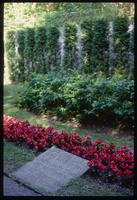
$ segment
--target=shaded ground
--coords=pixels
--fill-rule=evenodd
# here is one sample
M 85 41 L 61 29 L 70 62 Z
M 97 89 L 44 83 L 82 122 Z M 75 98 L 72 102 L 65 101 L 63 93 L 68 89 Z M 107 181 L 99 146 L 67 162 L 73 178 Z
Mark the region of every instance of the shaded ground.
M 111 186 L 111 187 L 106 185 L 103 183 L 101 184 L 94 180 L 95 181 L 89 181 L 88 178 L 86 178 L 80 177 L 70 182 L 67 186 L 63 187 L 62 188 L 62 189 L 54 193 L 48 193 L 44 196 L 133 196 L 133 193 L 129 193 L 129 191 L 124 189 L 125 188 L 121 189 L 121 194 L 118 190 L 120 189 L 115 185 Z M 6 196 L 42 196 L 42 195 L 32 190 L 18 182 L 6 176 L 4 176 L 4 188 L 3 195 Z
M 88 162 L 88 160 L 82 158 L 75 155 L 53 146 L 34 159 L 32 160 L 34 161 L 29 162 L 11 174 L 18 180 L 19 180 L 37 191 L 43 194 L 50 192 L 52 193 L 55 192 L 68 184 L 71 180 L 81 176 L 82 175 L 89 169 Z
M 3 185 L 4 189 L 3 194 L 5 196 L 41 196 L 41 195 L 37 193 L 22 185 L 18 183 L 12 179 L 4 175 L 3 181 Z

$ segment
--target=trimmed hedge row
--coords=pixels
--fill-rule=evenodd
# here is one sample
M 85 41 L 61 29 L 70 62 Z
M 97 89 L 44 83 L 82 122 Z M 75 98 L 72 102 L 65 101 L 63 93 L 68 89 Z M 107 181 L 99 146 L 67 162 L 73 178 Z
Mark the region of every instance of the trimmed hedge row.
M 15 64 L 16 66 L 15 57 L 15 42 L 14 38 L 15 36 L 15 32 L 13 31 L 9 31 L 8 33 L 7 31 L 6 37 L 6 41 L 7 41 L 5 45 L 6 49 L 6 53 L 9 69 L 10 77 L 11 81 L 14 81 L 12 82 L 16 81 L 16 75 Z M 24 64 L 23 65 L 24 67 Z
M 36 29 L 35 32 L 35 37 L 34 35 L 35 41 L 34 52 L 35 58 L 34 56 L 35 64 L 34 62 L 35 66 L 35 71 L 37 72 L 41 72 L 46 73 L 48 69 L 46 67 L 46 60 L 47 62 L 46 55 L 46 41 L 47 43 L 46 28 L 44 27 L 40 27 Z
M 76 39 L 77 41 L 76 34 L 76 28 L 75 24 L 70 24 L 66 26 L 65 29 L 65 51 L 64 64 L 66 68 L 72 68 L 77 67 L 76 64 L 76 57 L 77 59 L 76 52 Z
M 92 72 L 101 70 L 102 71 L 107 71 L 107 70 L 109 67 L 108 63 L 109 59 L 108 50 L 108 43 L 107 39 L 108 31 L 108 22 L 106 20 L 102 19 L 103 20 L 99 20 L 95 22 L 94 22 L 92 34 L 93 34 L 92 46 L 91 55 L 91 60 Z
M 52 27 L 48 29 L 47 32 L 47 42 L 46 46 L 47 54 L 47 62 L 46 64 L 48 68 L 48 71 L 53 70 L 57 69 L 56 68 L 58 69 L 59 64 L 58 60 L 59 54 L 59 46 L 58 41 L 59 35 L 59 31 L 56 27 Z
M 115 31 L 114 38 L 114 44 L 116 55 L 115 65 L 118 67 L 121 67 L 122 65 L 126 68 L 128 69 L 129 66 L 127 65 L 129 64 L 128 61 L 129 43 L 130 45 L 129 40 L 130 36 L 128 30 L 128 18 L 126 17 L 120 18 L 122 17 L 117 17 L 119 18 L 114 19 L 114 33 Z
M 24 56 L 25 42 L 24 43 L 25 38 L 24 31 L 21 30 L 17 32 L 17 38 L 18 46 L 18 50 L 17 65 L 18 63 L 17 68 L 19 73 L 18 74 L 17 80 L 19 80 L 24 81 L 25 79 L 25 74 L 26 76 L 25 71 L 26 73 L 24 66 Z M 17 74 L 16 75 L 17 77 Z
M 25 37 L 24 44 L 25 42 L 24 55 L 24 64 L 26 71 L 26 73 L 28 76 L 29 72 L 34 72 L 34 47 L 35 45 L 34 30 L 35 29 L 29 28 L 25 30 Z
M 92 61 L 91 57 L 92 53 L 91 55 L 92 49 L 92 42 L 93 38 L 92 29 L 92 21 L 84 21 L 81 25 L 81 27 L 83 31 L 82 37 L 83 49 L 82 53 L 83 55 L 82 64 L 84 67 L 86 72 L 88 72 L 90 68 L 91 64 L 91 59 Z
M 17 102 L 18 106 L 27 108 L 31 111 L 38 113 L 53 113 L 57 114 L 60 118 L 64 118 L 68 119 L 74 117 L 81 122 L 100 122 L 111 125 L 110 124 L 114 125 L 123 124 L 123 126 L 132 127 L 134 123 L 134 100 L 133 102 L 134 94 L 134 82 L 133 80 L 110 78 L 110 79 L 102 76 L 96 77 L 90 75 L 84 74 L 82 75 L 78 73 L 67 74 L 63 73 L 53 73 L 53 72 L 46 75 L 42 75 L 32 74 L 29 78 L 28 83 L 24 87 L 23 91 L 20 92 L 19 97 Z
M 30 72 L 34 71 L 40 73 L 45 73 L 51 70 L 57 70 L 60 66 L 61 61 L 60 52 L 60 47 L 59 40 L 60 32 L 58 27 L 53 27 L 46 29 L 46 27 L 40 27 L 35 29 L 29 28 L 23 31 L 11 32 L 7 33 L 6 47 L 8 62 L 10 68 L 11 74 L 11 78 L 13 81 L 17 80 L 22 81 Z M 109 60 L 109 43 L 108 39 L 109 29 L 108 31 L 109 22 L 105 19 L 101 19 L 94 21 L 84 21 L 81 25 L 81 43 L 82 47 L 81 60 L 81 68 L 83 71 L 91 73 L 97 71 L 108 71 L 108 68 L 111 68 Z M 133 68 L 133 62 L 128 62 L 129 58 L 128 53 L 134 51 L 133 44 L 133 34 L 128 33 L 128 28 L 130 23 L 127 17 L 116 17 L 113 22 L 113 29 L 114 33 L 112 37 L 113 37 L 114 53 L 115 58 L 113 64 L 115 68 L 124 68 L 128 69 Z M 77 53 L 77 32 L 76 23 L 65 25 L 64 36 L 65 34 L 64 49 L 64 60 L 62 68 L 66 69 L 70 68 L 74 69 L 79 67 L 77 60 L 78 58 Z M 21 49 L 19 56 L 15 53 L 16 46 L 15 43 L 18 42 L 18 48 Z
M 45 128 L 39 125 L 30 125 L 27 121 L 19 120 L 15 118 L 8 116 L 4 116 L 4 138 L 8 140 L 17 144 L 23 144 L 27 145 L 31 148 L 41 151 L 45 150 L 51 146 L 56 145 L 57 147 L 88 160 L 89 160 L 88 164 L 90 167 L 90 173 L 94 176 L 98 176 L 105 181 L 110 182 L 116 182 L 119 184 L 129 187 L 133 187 L 134 181 L 133 183 L 134 171 L 134 151 L 130 150 L 125 146 L 116 149 L 114 144 L 112 142 L 108 145 L 99 138 L 95 141 L 92 141 L 90 136 L 86 136 L 85 138 L 80 137 L 77 133 L 74 133 L 69 135 L 65 132 L 61 132 L 57 131 L 52 127 Z

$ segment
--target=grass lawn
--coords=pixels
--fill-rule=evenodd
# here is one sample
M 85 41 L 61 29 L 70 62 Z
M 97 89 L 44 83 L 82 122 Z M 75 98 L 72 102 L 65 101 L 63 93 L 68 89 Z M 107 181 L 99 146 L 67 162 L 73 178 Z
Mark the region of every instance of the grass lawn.
M 91 134 L 90 133 L 90 130 L 82 128 L 75 128 L 72 126 L 59 122 L 42 118 L 35 115 L 26 111 L 20 109 L 15 106 L 14 103 L 16 96 L 16 94 L 23 86 L 20 84 L 16 85 L 4 85 L 4 114 L 12 116 L 21 119 L 27 120 L 33 124 L 40 124 L 44 126 L 54 126 L 56 130 L 65 131 L 69 133 L 69 134 L 73 132 L 77 132 L 81 135 L 85 135 L 89 134 L 91 135 L 93 140 L 99 137 L 102 138 L 103 141 L 110 142 L 112 141 L 117 147 L 123 144 L 127 144 L 129 147 L 133 148 L 133 136 L 120 136 L 110 135 L 105 133 L 95 132 Z M 90 180 L 85 176 L 83 176 L 71 181 L 68 185 L 64 187 L 60 190 L 55 193 L 47 193 L 47 195 L 58 196 L 132 196 L 134 192 L 128 189 L 119 187 L 115 185 L 109 185 L 96 180 Z M 8 142 L 4 140 L 4 172 L 10 174 L 15 170 L 27 162 L 33 160 L 35 156 L 35 152 L 22 146 L 23 147 L 16 146 L 15 144 Z
M 15 170 L 20 167 L 25 163 L 34 159 L 35 155 L 33 151 L 30 149 L 26 149 L 26 148 L 22 146 L 23 147 L 19 147 L 14 144 L 10 142 L 7 142 L 5 139 L 4 141 L 4 172 L 8 174 L 9 174 Z

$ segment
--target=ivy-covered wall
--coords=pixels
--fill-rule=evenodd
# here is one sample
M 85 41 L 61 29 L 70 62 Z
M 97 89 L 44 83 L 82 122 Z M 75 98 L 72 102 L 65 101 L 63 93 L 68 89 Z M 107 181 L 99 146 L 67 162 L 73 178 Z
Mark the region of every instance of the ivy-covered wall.
M 64 40 L 62 40 L 64 49 L 63 67 L 61 64 L 61 55 L 60 57 L 61 49 L 61 43 L 59 40 L 60 36 L 60 32 L 59 27 L 52 27 L 48 28 L 44 27 L 38 27 L 34 29 L 30 28 L 23 30 L 12 32 L 11 31 L 7 33 L 6 42 L 6 49 L 9 67 L 12 81 L 24 81 L 27 76 L 30 72 L 34 71 L 38 73 L 46 73 L 52 70 L 59 70 L 62 68 L 66 69 L 71 68 L 78 68 L 78 36 L 79 35 L 79 40 L 81 43 L 81 49 L 80 53 L 81 59 L 81 65 L 80 69 L 88 73 L 92 73 L 98 71 L 102 71 L 107 72 L 110 67 L 111 69 L 110 62 L 110 49 L 109 51 L 110 46 L 108 38 L 109 32 L 109 21 L 105 19 L 99 19 L 97 20 L 83 21 L 80 25 L 80 31 L 78 34 L 78 27 L 75 23 L 65 24 L 64 29 Z M 133 61 L 129 63 L 129 56 L 133 58 L 134 51 L 134 47 L 133 43 L 134 37 L 133 31 L 129 34 L 129 27 L 130 23 L 128 17 L 117 17 L 112 21 L 113 27 L 113 31 L 111 43 L 113 46 L 114 53 L 113 51 L 114 58 L 113 61 L 113 69 L 122 67 L 128 69 L 133 68 Z

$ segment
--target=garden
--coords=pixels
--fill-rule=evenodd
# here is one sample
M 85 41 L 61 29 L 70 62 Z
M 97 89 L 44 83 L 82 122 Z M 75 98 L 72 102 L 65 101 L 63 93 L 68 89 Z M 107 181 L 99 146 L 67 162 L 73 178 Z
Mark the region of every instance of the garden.
M 24 3 L 5 3 L 5 38 L 4 42 L 5 46 L 4 96 L 4 115 L 3 120 L 4 134 L 4 173 L 10 176 L 13 171 L 27 162 L 31 160 L 49 148 L 55 146 L 63 150 L 88 160 L 88 164 L 90 168 L 86 174 L 79 178 L 73 181 L 53 196 L 69 193 L 72 196 L 132 196 L 134 185 L 134 16 L 134 5 L 131 3 L 115 3 L 113 7 L 110 3 L 88 3 L 88 5 L 84 3 Z M 26 22 L 29 19 L 34 20 L 30 27 Z M 16 18 L 14 14 L 15 9 L 19 9 Z M 12 26 L 9 16 L 12 16 Z M 113 14 L 106 14 L 108 10 Z M 33 16 L 34 9 L 37 13 Z M 90 17 L 92 12 L 95 17 Z M 19 23 L 16 22 L 20 19 Z

